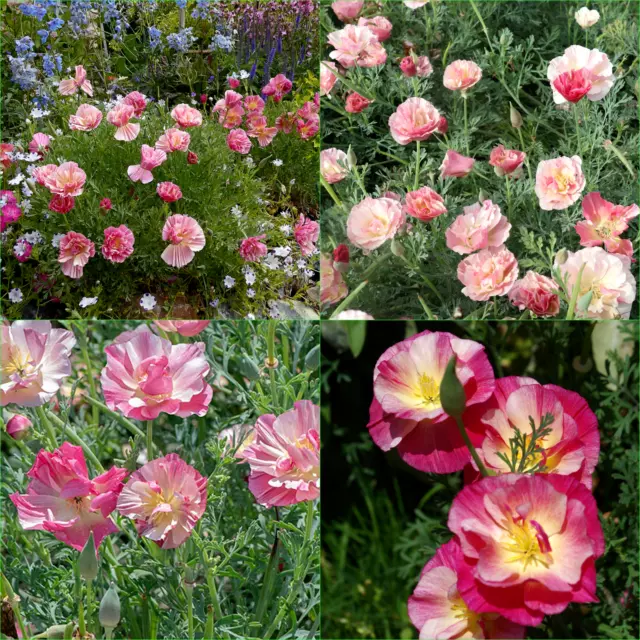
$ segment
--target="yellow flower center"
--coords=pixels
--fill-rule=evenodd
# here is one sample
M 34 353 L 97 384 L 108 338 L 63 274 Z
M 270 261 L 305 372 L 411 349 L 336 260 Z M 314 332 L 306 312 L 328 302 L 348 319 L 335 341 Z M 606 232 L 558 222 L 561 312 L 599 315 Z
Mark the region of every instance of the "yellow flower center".
M 541 527 L 537 529 L 529 522 L 525 520 L 523 521 L 512 521 L 510 526 L 509 537 L 502 545 L 504 550 L 508 552 L 508 557 L 505 562 L 512 563 L 518 563 L 522 565 L 522 571 L 526 570 L 531 565 L 536 566 L 540 565 L 547 568 L 551 565 L 550 545 Z
M 35 368 L 32 363 L 31 354 L 27 351 L 22 351 L 14 347 L 9 350 L 10 351 L 8 360 L 2 363 L 2 370 L 4 375 L 8 377 L 15 375 L 23 378 L 34 372 Z
M 451 607 L 453 613 L 453 617 L 458 620 L 466 621 L 468 631 L 472 633 L 472 637 L 480 637 L 475 633 L 480 630 L 478 622 L 482 619 L 482 614 L 476 613 L 470 610 L 460 596 L 456 593 L 453 599 L 453 603 Z
M 440 391 L 439 384 L 431 377 L 426 374 L 422 374 L 420 377 L 418 394 L 422 401 L 422 406 L 429 410 L 439 408 L 441 407 L 440 396 Z
M 562 193 L 566 193 L 571 183 L 572 176 L 562 169 L 555 172 L 554 177 L 557 187 L 558 192 Z

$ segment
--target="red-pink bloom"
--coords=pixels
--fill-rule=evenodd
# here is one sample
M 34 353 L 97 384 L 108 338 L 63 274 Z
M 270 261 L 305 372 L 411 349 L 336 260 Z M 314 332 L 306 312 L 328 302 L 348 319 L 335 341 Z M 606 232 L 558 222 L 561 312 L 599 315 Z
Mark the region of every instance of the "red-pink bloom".
M 498 205 L 493 204 L 491 200 L 485 200 L 482 204 L 476 203 L 470 206 L 464 207 L 464 214 L 457 217 L 450 227 L 446 231 L 446 243 L 448 248 L 462 255 L 471 253 L 475 251 L 489 247 L 496 247 L 504 244 L 509 236 L 511 225 L 505 216 L 501 214 L 501 210 Z
M 350 92 L 347 97 L 345 103 L 345 110 L 349 113 L 359 113 L 365 110 L 373 101 L 368 99 L 361 95 L 356 92 Z
M 330 53 L 330 57 L 346 68 L 357 66 L 368 68 L 382 65 L 386 61 L 387 53 L 373 32 L 367 27 L 348 25 L 341 30 L 333 32 L 328 35 L 328 42 L 336 49 Z
M 87 74 L 86 71 L 82 65 L 77 65 L 75 68 L 75 78 L 62 80 L 59 85 L 59 93 L 62 95 L 74 95 L 80 89 L 90 96 L 93 96 L 93 89 L 90 81 L 86 79 Z
M 570 602 L 597 602 L 595 560 L 604 553 L 604 540 L 595 501 L 589 489 L 574 478 L 560 475 L 509 474 L 488 478 L 464 487 L 454 500 L 449 513 L 448 526 L 459 540 L 464 558 L 458 565 L 458 590 L 469 609 L 479 613 L 497 613 L 518 624 L 535 626 L 541 623 L 545 615 L 561 613 Z
M 89 104 L 81 104 L 74 115 L 69 116 L 69 126 L 71 130 L 88 131 L 95 130 L 101 123 L 103 116 L 102 112 L 94 106 Z
M 32 176 L 40 186 L 46 186 L 46 181 L 49 176 L 57 170 L 57 165 L 53 164 L 47 164 L 39 167 L 35 167 L 33 171 Z
M 302 108 L 298 109 L 297 114 L 300 118 L 307 119 L 314 119 L 319 112 L 319 107 L 315 101 L 306 101 Z
M 309 256 L 316 252 L 316 248 L 315 243 L 318 241 L 320 229 L 320 225 L 316 222 L 307 218 L 302 213 L 294 227 L 294 237 L 300 248 L 303 256 Z
M 189 133 L 176 128 L 169 128 L 160 136 L 155 145 L 155 148 L 168 153 L 176 151 L 187 151 L 190 143 L 190 135 Z
M 523 278 L 516 281 L 509 292 L 508 297 L 509 301 L 521 311 L 528 309 L 537 316 L 542 317 L 548 317 L 557 315 L 560 310 L 560 303 L 558 293 L 559 287 L 552 279 L 532 271 L 528 271 Z
M 199 99 L 201 104 L 205 105 L 207 102 L 208 98 L 206 94 L 201 94 Z
M 202 115 L 200 111 L 185 104 L 178 104 L 171 112 L 171 116 L 178 125 L 184 128 L 196 127 L 202 125 Z
M 343 180 L 348 175 L 349 171 L 347 154 L 343 151 L 336 148 L 321 150 L 320 157 L 320 172 L 324 180 L 330 184 L 334 184 Z
M 441 116 L 439 121 L 438 124 L 437 129 L 438 133 L 444 134 L 447 133 L 448 129 L 448 122 L 445 116 Z
M 441 408 L 440 387 L 447 366 L 452 357 L 456 355 L 456 374 L 464 387 L 467 408 L 462 421 L 479 404 L 489 399 L 494 391 L 494 374 L 482 345 L 473 341 L 460 339 L 449 333 L 424 331 L 387 349 L 378 360 L 374 372 L 374 399 L 370 408 L 369 432 L 375 443 L 386 452 L 395 447 L 401 458 L 410 465 L 425 472 L 446 473 L 461 470 L 472 458 L 453 419 Z M 479 446 L 482 435 L 468 432 L 473 443 Z
M 526 153 L 515 150 L 506 150 L 503 145 L 498 145 L 491 150 L 489 164 L 494 167 L 496 175 L 501 176 L 513 174 L 519 170 L 522 166 L 526 157 Z
M 7 143 L 0 143 L 0 163 L 5 169 L 10 167 L 13 161 L 10 155 L 15 149 L 14 145 Z
M 130 122 L 131 118 L 135 116 L 135 109 L 132 105 L 121 102 L 113 107 L 107 114 L 107 121 L 116 127 L 116 131 L 114 138 L 121 141 L 132 141 L 137 137 L 140 131 L 140 124 Z
M 318 115 L 314 113 L 313 117 L 309 118 L 308 120 L 298 119 L 296 123 L 296 128 L 297 132 L 303 140 L 308 140 L 314 137 L 319 131 L 320 121 Z
M 554 89 L 567 101 L 573 103 L 577 103 L 592 89 L 591 74 L 589 70 L 582 68 L 583 69 L 565 71 L 556 77 L 552 84 Z
M 437 217 L 447 212 L 443 198 L 436 192 L 427 185 L 417 190 L 407 193 L 405 200 L 405 205 L 404 209 L 407 214 L 419 219 L 423 221 L 427 221 Z
M 462 293 L 475 301 L 487 301 L 490 297 L 508 294 L 518 277 L 518 264 L 514 254 L 503 245 L 496 247 L 489 247 L 467 257 L 458 264 L 457 277 L 464 286 Z
M 54 194 L 76 197 L 82 194 L 84 185 L 86 181 L 86 173 L 74 162 L 66 162 L 47 174 L 45 180 L 45 186 Z
M 554 159 L 541 161 L 537 167 L 535 192 L 539 199 L 540 208 L 544 210 L 563 210 L 567 208 L 578 200 L 586 184 L 586 180 L 582 171 L 582 159 L 577 156 L 570 157 L 559 157 Z
M 341 272 L 337 269 L 331 256 L 329 255 L 321 255 L 320 264 L 320 279 L 321 301 L 321 305 L 331 305 L 338 302 L 347 296 L 348 292 L 347 286 L 343 279 Z
M 239 79 L 232 77 L 228 77 L 227 80 L 228 84 L 231 89 L 235 89 L 239 87 L 241 83 Z
M 101 373 L 101 381 L 105 402 L 110 409 L 137 420 L 153 420 L 163 413 L 185 417 L 194 415 L 205 416 L 213 394 L 212 387 L 205 381 L 211 370 L 204 355 L 205 344 L 201 342 L 173 345 L 170 341 L 152 333 L 147 325 L 141 325 L 134 331 L 127 331 L 118 336 L 113 343 L 105 348 L 107 362 Z
M 330 61 L 322 61 L 320 72 L 320 96 L 329 95 L 338 79 L 338 70 L 336 64 Z
M 195 256 L 195 253 L 203 249 L 206 243 L 204 232 L 196 220 L 189 216 L 178 214 L 168 217 L 163 228 L 162 236 L 163 240 L 172 242 L 163 252 L 161 256 L 164 261 L 171 266 L 180 268 L 190 263 Z
M 377 38 L 379 42 L 385 42 L 391 35 L 393 25 L 385 16 L 375 16 L 371 18 L 360 17 L 357 24 L 359 26 L 368 27 L 374 34 Z
M 104 198 L 100 201 L 99 208 L 104 211 L 108 211 L 112 209 L 112 203 L 110 199 L 108 198 Z
M 265 103 L 263 99 L 258 95 L 249 95 L 244 98 L 244 107 L 248 112 L 253 113 L 262 113 L 265 107 Z
M 401 60 L 400 65 L 400 69 L 405 76 L 409 77 L 413 77 L 417 75 L 417 68 L 412 56 L 406 56 Z
M 41 157 L 48 151 L 51 140 L 50 136 L 43 133 L 38 132 L 34 134 L 32 139 L 29 143 L 28 148 L 31 153 L 38 153 Z
M 60 447 L 52 452 L 40 450 L 32 467 L 26 475 L 31 479 L 26 494 L 13 493 L 10 497 L 17 510 L 20 524 L 26 530 L 38 530 L 51 532 L 59 540 L 77 550 L 82 550 L 93 532 L 96 550 L 107 535 L 117 532 L 118 528 L 110 517 L 123 486 L 122 481 L 128 473 L 126 469 L 113 466 L 106 472 L 90 480 L 82 447 L 64 442 Z
M 33 247 L 30 243 L 25 240 L 18 240 L 15 245 L 13 250 L 14 256 L 19 262 L 24 262 L 28 261 L 32 253 Z
M 266 237 L 266 235 L 260 235 L 262 236 L 251 237 L 243 239 L 240 245 L 239 252 L 244 261 L 251 262 L 255 262 L 267 255 L 267 251 L 268 249 L 266 245 L 260 241 Z
M 340 244 L 334 249 L 333 253 L 334 267 L 340 271 L 343 272 L 347 270 L 349 265 L 350 258 L 350 254 L 348 246 L 344 244 Z
M 266 506 L 284 506 L 319 498 L 320 466 L 319 460 L 320 438 L 320 408 L 307 400 L 294 402 L 294 408 L 278 416 L 271 414 L 260 416 L 255 427 L 255 439 L 243 452 L 244 460 L 250 464 L 249 488 L 259 503 Z
M 153 541 L 162 549 L 174 549 L 186 542 L 205 510 L 207 501 L 207 480 L 196 469 L 189 465 L 176 454 L 172 453 L 149 462 L 133 473 L 118 498 L 117 507 L 119 513 L 134 520 L 138 534 Z
M 411 621 L 418 630 L 420 639 L 437 638 L 441 640 L 457 638 L 492 639 L 505 639 L 512 640 L 524 638 L 526 628 L 494 614 L 479 614 L 469 609 L 458 591 L 458 567 L 464 558 L 459 544 L 456 538 L 437 548 L 435 555 L 424 567 L 420 575 L 420 580 L 408 602 L 408 611 Z
M 275 121 L 275 125 L 279 131 L 289 134 L 293 129 L 297 121 L 296 116 L 293 112 L 288 112 L 277 117 Z
M 82 234 L 70 230 L 60 241 L 58 262 L 62 264 L 62 272 L 69 277 L 75 279 L 82 278 L 84 266 L 88 263 L 89 259 L 95 255 L 95 247 L 94 243 Z
M 347 219 L 347 236 L 352 244 L 368 252 L 377 248 L 394 237 L 405 221 L 405 215 L 400 202 L 389 197 L 375 198 L 367 197 L 352 208 Z
M 158 320 L 153 323 L 165 332 L 176 332 L 180 335 L 187 337 L 192 337 L 200 333 L 209 326 L 210 322 L 209 320 L 200 321 L 196 320 L 178 320 L 160 321 Z
M 248 154 L 252 146 L 251 141 L 245 131 L 241 129 L 233 129 L 228 135 L 226 139 L 227 145 L 230 150 L 242 154 Z
M 443 79 L 443 83 L 446 88 L 452 90 L 459 90 L 464 92 L 476 84 L 482 78 L 482 70 L 475 62 L 466 60 L 456 60 L 448 65 L 444 72 Z
M 358 17 L 359 14 L 362 10 L 364 4 L 364 0 L 335 0 L 331 6 L 337 18 L 343 22 L 353 20 Z
M 269 127 L 267 119 L 265 116 L 260 116 L 256 115 L 251 119 L 250 126 L 247 131 L 247 135 L 257 139 L 260 146 L 265 147 L 269 145 L 277 134 L 279 130 L 275 127 Z
M 406 145 L 412 142 L 427 140 L 437 129 L 440 118 L 440 114 L 433 104 L 422 98 L 414 97 L 403 102 L 389 118 L 389 125 L 391 134 L 395 141 L 402 145 Z
M 191 151 L 188 151 L 187 156 L 187 163 L 192 165 L 200 163 L 198 157 L 196 153 Z
M 267 85 L 262 90 L 263 95 L 272 97 L 276 103 L 281 101 L 283 97 L 291 91 L 292 87 L 292 82 L 283 74 L 279 74 L 271 79 Z
M 427 77 L 433 73 L 433 68 L 429 59 L 427 56 L 418 56 L 415 63 L 416 67 L 417 77 Z
M 118 227 L 109 227 L 104 230 L 104 241 L 101 250 L 103 257 L 113 263 L 122 263 L 133 253 L 135 238 L 133 233 L 125 224 Z
M 51 199 L 48 205 L 49 210 L 56 212 L 56 213 L 65 214 L 69 212 L 74 208 L 75 204 L 75 198 L 70 196 L 65 196 L 54 194 Z
M 56 394 L 66 377 L 71 374 L 70 353 L 77 340 L 71 331 L 60 329 L 53 329 L 49 321 L 22 321 L 14 323 L 2 325 L 0 384 L 0 407 L 12 403 L 21 406 L 35 407 L 47 403 Z
M 17 200 L 13 192 L 9 190 L 0 190 L 0 199 L 5 203 L 1 205 L 0 214 L 0 231 L 4 231 L 7 226 L 18 220 L 23 213 L 17 203 Z
M 135 116 L 139 118 L 143 114 L 145 110 L 147 105 L 147 101 L 144 95 L 137 91 L 133 91 L 126 95 L 123 100 L 124 103 L 133 107 L 135 111 Z
M 446 153 L 440 168 L 440 177 L 451 177 L 458 178 L 465 177 L 472 171 L 475 161 L 473 158 L 464 156 L 453 150 L 449 149 Z
M 26 438 L 33 425 L 29 418 L 20 414 L 15 414 L 10 418 L 6 424 L 6 433 L 12 438 L 16 440 L 22 440 Z
M 127 172 L 130 179 L 135 182 L 139 181 L 146 184 L 153 180 L 152 170 L 156 168 L 166 161 L 167 157 L 166 153 L 162 150 L 156 149 L 147 145 L 142 145 L 141 150 L 141 163 L 138 165 L 133 165 L 129 166 Z
M 242 122 L 242 117 L 245 112 L 242 101 L 243 99 L 242 95 L 232 90 L 226 90 L 224 98 L 217 101 L 212 111 L 214 113 L 219 113 L 219 122 L 226 128 L 231 129 L 239 126 Z
M 171 182 L 162 182 L 157 184 L 157 193 L 163 201 L 169 203 L 177 201 L 183 197 L 181 190 L 179 186 Z

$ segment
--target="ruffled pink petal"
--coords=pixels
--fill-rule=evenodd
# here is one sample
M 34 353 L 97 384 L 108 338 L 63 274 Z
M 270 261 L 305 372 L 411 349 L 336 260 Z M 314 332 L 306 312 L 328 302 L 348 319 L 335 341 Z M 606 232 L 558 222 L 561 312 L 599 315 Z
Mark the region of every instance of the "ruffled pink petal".
M 177 245 L 171 245 L 167 246 L 161 255 L 161 257 L 165 262 L 171 266 L 179 268 L 184 267 L 192 261 L 195 255 L 193 250 L 188 246 L 181 244 Z
M 131 141 L 135 139 L 138 135 L 140 131 L 140 124 L 136 123 L 128 123 L 128 124 L 118 127 L 114 136 L 115 139 L 121 141 Z

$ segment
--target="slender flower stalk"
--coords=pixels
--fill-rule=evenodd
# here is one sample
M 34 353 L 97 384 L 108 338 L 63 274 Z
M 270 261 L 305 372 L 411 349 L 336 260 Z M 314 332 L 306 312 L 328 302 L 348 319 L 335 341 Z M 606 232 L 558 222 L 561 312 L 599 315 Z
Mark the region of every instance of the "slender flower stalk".
M 421 147 L 419 139 L 416 143 L 416 156 L 415 171 L 414 190 L 417 190 L 419 187 L 420 173 Z
M 468 130 L 467 97 L 466 93 L 463 91 L 462 93 L 464 117 L 464 127 L 466 147 L 466 155 L 470 157 L 469 135 Z
M 346 210 L 344 203 L 340 199 L 331 185 L 320 175 L 320 181 L 322 185 L 330 196 L 336 205 L 341 208 Z

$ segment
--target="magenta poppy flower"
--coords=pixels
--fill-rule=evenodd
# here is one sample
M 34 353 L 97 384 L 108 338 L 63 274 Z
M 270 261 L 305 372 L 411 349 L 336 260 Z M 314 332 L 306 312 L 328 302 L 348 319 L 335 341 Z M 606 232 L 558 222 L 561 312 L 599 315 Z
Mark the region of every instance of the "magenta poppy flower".
M 267 237 L 264 234 L 260 236 L 246 238 L 242 240 L 239 248 L 239 252 L 242 258 L 247 262 L 256 262 L 267 255 L 268 250 L 267 245 L 260 241 Z
M 242 154 L 247 154 L 251 150 L 252 144 L 246 132 L 241 129 L 233 129 L 228 135 L 226 140 L 228 148 L 233 151 Z
M 273 98 L 274 102 L 280 102 L 284 96 L 290 92 L 292 88 L 292 82 L 283 74 L 279 74 L 272 78 L 269 82 L 262 90 L 262 94 Z
M 183 196 L 182 192 L 179 186 L 171 182 L 162 182 L 157 184 L 157 193 L 162 200 L 168 203 L 174 202 L 182 198 Z
M 126 95 L 123 100 L 124 104 L 131 105 L 134 109 L 135 117 L 139 118 L 144 112 L 147 106 L 147 101 L 144 95 L 137 91 L 133 91 Z
M 509 301 L 521 311 L 528 309 L 537 316 L 542 317 L 548 317 L 557 315 L 560 310 L 560 302 L 558 294 L 559 288 L 553 279 L 547 277 L 533 271 L 527 271 L 524 277 L 516 281 L 508 294 Z
M 315 243 L 318 241 L 320 229 L 320 225 L 316 222 L 307 218 L 302 213 L 294 228 L 294 237 L 300 248 L 303 256 L 311 256 L 316 250 Z
M 6 422 L 6 433 L 12 438 L 16 440 L 22 440 L 26 438 L 33 425 L 29 418 L 20 414 L 15 414 Z

